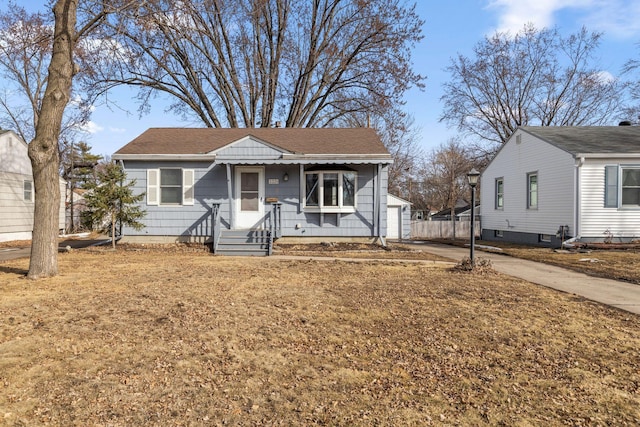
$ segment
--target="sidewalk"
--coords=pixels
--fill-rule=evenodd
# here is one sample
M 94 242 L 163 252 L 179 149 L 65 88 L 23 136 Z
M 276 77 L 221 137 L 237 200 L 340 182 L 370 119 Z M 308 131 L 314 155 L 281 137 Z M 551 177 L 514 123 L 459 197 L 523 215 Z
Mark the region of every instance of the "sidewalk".
M 605 304 L 640 315 L 640 285 L 631 284 L 614 280 L 595 277 L 558 267 L 499 254 L 481 251 L 476 248 L 475 257 L 490 259 L 493 267 L 496 271 L 537 284 L 565 292 L 581 296 L 587 299 Z M 419 245 L 421 250 L 459 261 L 469 256 L 469 248 L 463 248 L 427 242 L 412 242 L 411 244 Z

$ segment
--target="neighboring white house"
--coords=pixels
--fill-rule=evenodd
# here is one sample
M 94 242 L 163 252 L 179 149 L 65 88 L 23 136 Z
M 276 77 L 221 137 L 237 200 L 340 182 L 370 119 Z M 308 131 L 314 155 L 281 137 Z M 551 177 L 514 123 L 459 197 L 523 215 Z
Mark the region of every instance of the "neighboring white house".
M 34 189 L 31 164 L 27 152 L 28 146 L 18 135 L 11 131 L 5 130 L 0 130 L 0 241 L 21 240 L 31 239 L 33 227 L 35 193 Z M 61 200 L 59 214 L 59 227 L 62 231 L 65 226 L 64 202 L 65 198 L 65 181 L 60 179 Z
M 605 127 L 522 127 L 516 130 L 483 172 L 481 177 L 482 235 L 483 240 L 501 240 L 548 246 L 559 246 L 561 240 L 574 237 L 582 241 L 632 241 L 640 238 L 640 126 L 609 126 Z

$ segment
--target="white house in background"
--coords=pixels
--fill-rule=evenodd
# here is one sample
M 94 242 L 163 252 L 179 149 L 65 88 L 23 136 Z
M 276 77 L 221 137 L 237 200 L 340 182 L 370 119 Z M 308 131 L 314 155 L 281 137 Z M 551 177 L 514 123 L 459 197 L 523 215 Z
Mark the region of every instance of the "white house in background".
M 481 174 L 482 236 L 484 240 L 500 240 L 547 246 L 559 246 L 562 239 L 576 238 L 582 241 L 607 241 L 622 242 L 640 239 L 640 126 L 611 126 L 607 127 L 522 127 L 517 129 Z
M 23 240 L 31 239 L 32 235 L 34 216 L 34 204 L 35 194 L 30 160 L 27 152 L 28 146 L 19 136 L 12 131 L 6 130 L 0 130 L 0 241 Z M 60 184 L 61 200 L 59 212 L 59 229 L 64 231 L 65 223 L 65 181 L 60 178 Z

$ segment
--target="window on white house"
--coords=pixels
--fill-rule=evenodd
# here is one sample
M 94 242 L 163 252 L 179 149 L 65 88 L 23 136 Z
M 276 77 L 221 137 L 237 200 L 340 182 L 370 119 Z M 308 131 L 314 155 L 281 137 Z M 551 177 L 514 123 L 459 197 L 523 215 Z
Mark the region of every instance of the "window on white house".
M 28 201 L 30 202 L 34 200 L 33 195 L 33 182 L 29 180 L 24 180 L 23 183 L 23 199 L 24 201 Z
M 495 182 L 495 208 L 498 209 L 503 209 L 504 205 L 504 179 L 502 178 L 497 178 Z
M 636 207 L 640 206 L 640 168 L 622 168 L 621 174 L 622 176 L 622 205 L 623 207 L 627 206 Z
M 538 241 L 542 243 L 550 243 L 552 239 L 553 236 L 548 234 L 539 234 L 538 237 Z
M 504 234 L 503 236 L 503 231 L 501 230 L 494 230 L 494 237 L 501 238 L 503 238 Z
M 538 177 L 537 172 L 527 174 L 527 209 L 536 209 L 538 205 Z
M 308 210 L 317 210 L 327 212 L 354 212 L 356 204 L 356 173 L 351 171 L 313 171 L 305 173 L 305 192 L 304 207 Z
M 640 207 L 640 166 L 623 166 L 614 165 L 605 167 L 605 177 L 604 206 L 612 208 L 636 208 Z

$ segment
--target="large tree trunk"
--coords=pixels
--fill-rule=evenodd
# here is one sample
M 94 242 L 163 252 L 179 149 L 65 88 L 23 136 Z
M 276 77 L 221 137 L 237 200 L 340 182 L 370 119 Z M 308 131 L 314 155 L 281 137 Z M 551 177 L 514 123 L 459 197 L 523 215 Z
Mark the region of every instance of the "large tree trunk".
M 54 6 L 55 25 L 52 58 L 48 69 L 49 77 L 34 138 L 29 145 L 28 151 L 33 170 L 35 197 L 34 224 L 28 277 L 33 279 L 57 275 L 58 270 L 57 259 L 57 244 L 60 197 L 58 168 L 59 170 L 59 146 L 58 142 L 64 110 L 70 98 L 72 79 L 74 74 L 73 49 L 75 41 L 75 32 L 77 0 L 58 0 Z

